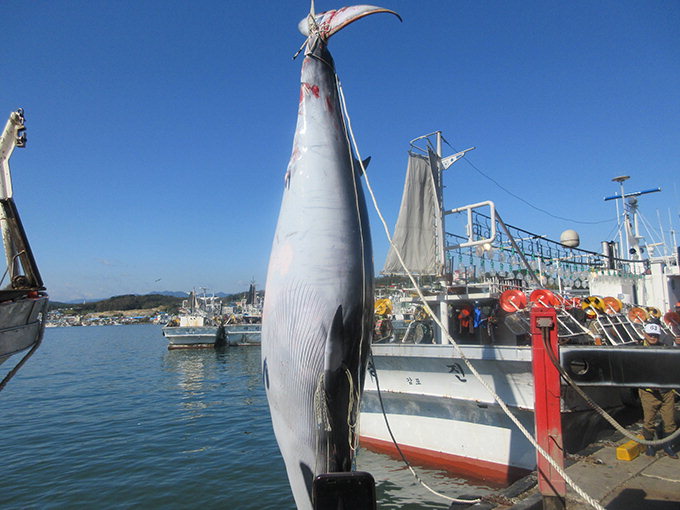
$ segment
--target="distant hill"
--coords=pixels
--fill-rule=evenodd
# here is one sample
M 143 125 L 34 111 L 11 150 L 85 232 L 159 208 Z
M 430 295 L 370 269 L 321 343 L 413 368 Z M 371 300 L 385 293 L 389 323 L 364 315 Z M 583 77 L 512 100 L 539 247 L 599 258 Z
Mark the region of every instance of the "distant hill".
M 186 298 L 189 294 L 188 292 L 178 291 L 166 291 L 168 290 L 164 291 L 154 292 L 153 294 L 161 295 L 165 296 L 169 296 Z
M 50 309 L 62 309 L 67 308 L 82 313 L 88 313 L 110 311 L 120 311 L 163 307 L 168 312 L 175 311 L 181 304 L 183 298 L 158 294 L 138 295 L 130 294 L 126 295 L 116 296 L 99 301 L 74 304 L 68 303 L 50 302 Z
M 156 293 L 143 295 L 131 294 L 111 297 L 107 299 L 81 301 L 63 302 L 50 301 L 49 305 L 51 310 L 60 309 L 70 309 L 78 313 L 88 313 L 110 311 L 119 311 L 143 309 L 157 308 L 161 307 L 170 313 L 176 312 L 183 300 L 188 298 L 188 293 L 179 291 L 162 291 Z M 236 301 L 245 298 L 247 291 L 230 294 L 220 292 L 214 295 L 220 298 L 225 302 Z M 262 296 L 262 291 L 258 291 L 258 295 Z

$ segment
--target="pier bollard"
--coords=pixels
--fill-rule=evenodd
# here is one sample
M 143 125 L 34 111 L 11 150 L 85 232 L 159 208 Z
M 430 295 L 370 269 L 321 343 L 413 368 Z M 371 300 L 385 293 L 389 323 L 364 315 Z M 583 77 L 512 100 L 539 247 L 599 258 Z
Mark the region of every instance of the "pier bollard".
M 550 358 L 546 347 L 553 351 L 555 359 L 559 359 L 556 312 L 554 308 L 538 307 L 534 306 L 531 311 L 532 357 L 535 397 L 535 425 L 537 442 L 555 461 L 559 467 L 564 468 L 564 455 L 561 416 L 561 398 L 560 375 Z M 543 510 L 564 510 L 566 506 L 566 484 L 563 478 L 541 454 L 537 452 L 537 468 L 539 489 L 543 497 Z

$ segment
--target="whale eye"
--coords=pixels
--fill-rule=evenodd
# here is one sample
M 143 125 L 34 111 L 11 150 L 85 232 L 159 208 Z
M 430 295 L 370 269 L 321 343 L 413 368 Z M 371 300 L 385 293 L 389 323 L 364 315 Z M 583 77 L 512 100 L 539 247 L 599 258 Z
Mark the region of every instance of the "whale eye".
M 269 388 L 269 380 L 268 371 L 267 360 L 265 359 L 263 363 L 263 369 L 262 367 L 263 377 L 263 382 L 267 391 Z

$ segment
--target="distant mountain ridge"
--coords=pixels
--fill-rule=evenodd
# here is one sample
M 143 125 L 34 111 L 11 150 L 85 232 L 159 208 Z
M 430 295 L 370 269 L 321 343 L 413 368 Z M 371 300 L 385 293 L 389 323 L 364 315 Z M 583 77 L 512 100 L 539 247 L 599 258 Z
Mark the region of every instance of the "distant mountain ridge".
M 137 295 L 132 294 L 116 296 L 102 300 L 71 303 L 49 302 L 50 309 L 71 309 L 81 313 L 87 313 L 111 311 L 122 311 L 139 309 L 162 308 L 169 310 L 177 309 L 181 304 L 183 298 L 156 294 Z
M 90 312 L 152 308 L 163 307 L 171 309 L 175 309 L 181 305 L 182 300 L 189 296 L 189 292 L 175 291 L 161 291 L 145 294 L 129 294 L 99 299 L 73 300 L 64 302 L 50 301 L 50 309 L 58 309 L 69 308 L 84 312 Z M 242 299 L 248 291 L 243 291 L 229 294 L 222 292 L 215 293 L 216 297 L 232 300 Z M 213 293 L 205 293 L 212 297 Z

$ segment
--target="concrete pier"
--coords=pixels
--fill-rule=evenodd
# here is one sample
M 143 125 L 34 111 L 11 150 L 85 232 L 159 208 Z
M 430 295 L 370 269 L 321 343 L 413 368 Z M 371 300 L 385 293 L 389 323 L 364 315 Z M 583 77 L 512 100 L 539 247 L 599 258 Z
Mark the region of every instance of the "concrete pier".
M 608 510 L 631 510 L 635 509 L 662 510 L 680 510 L 680 460 L 673 459 L 658 451 L 655 457 L 648 457 L 643 454 L 631 461 L 624 461 L 616 459 L 616 446 L 606 446 L 574 463 L 565 470 L 569 476 L 590 496 Z M 522 500 L 513 506 L 495 506 L 497 510 L 507 509 L 518 510 L 539 510 L 543 508 L 542 498 L 535 488 L 521 496 Z M 569 487 L 567 491 L 566 510 L 584 510 L 594 508 L 583 500 Z
M 660 449 L 653 458 L 642 453 L 631 460 L 617 460 L 617 447 L 630 441 L 620 433 L 611 430 L 600 433 L 599 439 L 576 455 L 569 455 L 565 460 L 566 472 L 582 490 L 607 510 L 680 510 L 680 459 L 671 459 Z M 450 509 L 483 510 L 543 510 L 543 499 L 536 484 L 536 472 L 498 493 L 496 498 L 486 498 L 483 502 L 470 506 L 452 505 Z M 588 510 L 594 508 L 567 486 L 566 510 Z M 617 417 L 619 421 L 628 422 L 627 431 L 639 435 L 642 423 L 630 419 L 635 415 L 635 410 L 631 410 Z M 680 402 L 676 402 L 676 417 L 680 415 Z M 676 453 L 680 448 L 680 439 L 674 446 Z

